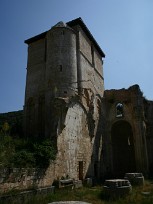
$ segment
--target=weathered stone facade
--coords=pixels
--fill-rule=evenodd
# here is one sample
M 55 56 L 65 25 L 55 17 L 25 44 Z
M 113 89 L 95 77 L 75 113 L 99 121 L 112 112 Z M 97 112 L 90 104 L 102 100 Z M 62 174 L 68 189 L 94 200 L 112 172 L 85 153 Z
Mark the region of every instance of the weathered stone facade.
M 147 151 L 146 130 L 144 103 L 144 99 L 138 85 L 134 85 L 128 89 L 115 90 L 111 90 L 105 91 L 103 99 L 104 99 L 103 108 L 105 108 L 105 133 L 106 147 L 107 157 L 106 155 L 107 160 L 106 162 L 109 167 L 108 168 L 113 176 L 124 176 L 125 172 L 142 172 L 146 175 L 148 172 L 148 155 Z
M 138 85 L 134 85 L 128 89 L 114 90 L 108 90 L 104 91 L 103 64 L 103 59 L 105 55 L 82 20 L 83 19 L 79 18 L 65 24 L 61 22 L 52 27 L 50 30 L 25 41 L 28 45 L 28 53 L 27 74 L 25 98 L 24 111 L 24 128 L 26 137 L 46 137 L 56 142 L 58 151 L 54 167 L 52 171 L 54 179 L 68 176 L 75 179 L 83 179 L 87 177 L 93 177 L 99 179 L 117 177 L 123 177 L 126 172 L 142 172 L 146 175 L 153 170 L 152 145 L 153 147 L 153 102 L 145 100 Z
M 98 45 L 89 31 L 81 19 L 79 18 L 66 24 L 61 22 L 54 26 L 48 31 L 25 41 L 28 45 L 28 52 L 27 75 L 24 112 L 24 116 L 25 133 L 27 137 L 45 137 L 56 141 L 58 151 L 55 168 L 55 178 L 59 178 L 68 175 L 73 178 L 78 179 L 84 179 L 88 173 L 89 177 L 93 175 L 95 170 L 98 177 L 98 161 L 96 145 L 98 140 L 95 141 L 95 138 L 101 138 L 101 134 L 99 122 L 101 106 L 101 100 L 104 90 L 104 83 L 102 67 L 102 59 L 105 55 Z

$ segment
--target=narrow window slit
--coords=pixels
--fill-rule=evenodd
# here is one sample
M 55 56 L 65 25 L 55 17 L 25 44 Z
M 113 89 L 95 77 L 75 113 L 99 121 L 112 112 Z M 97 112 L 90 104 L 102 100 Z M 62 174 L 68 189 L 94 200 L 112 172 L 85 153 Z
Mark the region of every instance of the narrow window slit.
M 63 66 L 61 65 L 59 65 L 59 71 L 62 72 L 63 70 Z

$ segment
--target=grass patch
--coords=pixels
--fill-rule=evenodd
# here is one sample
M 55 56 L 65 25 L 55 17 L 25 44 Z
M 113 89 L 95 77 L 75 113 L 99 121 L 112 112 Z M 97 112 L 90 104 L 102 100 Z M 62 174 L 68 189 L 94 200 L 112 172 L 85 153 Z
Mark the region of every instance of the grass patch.
M 56 201 L 81 201 L 88 202 L 94 204 L 149 204 L 153 203 L 153 185 L 150 181 L 146 181 L 144 186 L 142 187 L 133 187 L 132 193 L 124 198 L 120 198 L 116 200 L 106 199 L 104 195 L 103 190 L 101 186 L 97 186 L 92 188 L 88 188 L 84 187 L 80 189 L 73 189 L 75 190 L 67 189 L 56 189 L 54 194 L 49 193 L 44 195 L 44 194 L 32 196 L 31 198 L 26 198 L 20 203 L 27 204 L 39 204 L 37 203 L 45 204 L 50 203 Z M 13 200 L 8 203 L 17 204 L 21 202 L 15 198 Z M 142 194 L 142 192 L 150 192 L 150 194 L 148 195 Z M 1 204 L 5 204 L 9 202 L 5 202 L 1 203 L 0 201 Z

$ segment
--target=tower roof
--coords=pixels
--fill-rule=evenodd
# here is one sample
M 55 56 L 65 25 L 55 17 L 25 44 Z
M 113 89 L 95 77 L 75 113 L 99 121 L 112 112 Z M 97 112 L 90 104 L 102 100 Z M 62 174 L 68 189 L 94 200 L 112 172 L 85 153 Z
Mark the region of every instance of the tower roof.
M 52 27 L 66 27 L 66 24 L 62 21 L 59 22 L 55 25 Z
M 103 57 L 105 57 L 105 54 L 104 53 L 98 44 L 89 30 L 83 21 L 81 17 L 78 18 L 68 22 L 65 25 L 65 23 L 61 21 L 59 22 L 54 26 L 52 27 L 64 27 L 68 26 L 72 28 L 73 26 L 80 25 L 80 26 L 84 32 L 85 32 L 88 37 L 93 43 L 98 51 L 101 55 Z M 45 32 L 44 32 L 40 34 L 26 40 L 25 41 L 26 44 L 29 44 L 40 39 L 44 38 L 46 35 L 48 31 L 47 31 Z
M 80 25 L 81 27 L 88 37 L 94 44 L 97 49 L 100 53 L 102 57 L 105 57 L 105 54 L 104 53 L 98 44 L 89 30 L 83 21 L 81 17 L 78 18 L 71 21 L 67 22 L 67 25 L 71 27 L 76 25 Z

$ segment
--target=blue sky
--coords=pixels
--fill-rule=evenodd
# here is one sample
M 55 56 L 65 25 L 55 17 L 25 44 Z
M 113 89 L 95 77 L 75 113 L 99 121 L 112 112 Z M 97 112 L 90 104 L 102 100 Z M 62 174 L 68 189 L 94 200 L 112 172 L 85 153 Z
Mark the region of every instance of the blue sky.
M 81 17 L 106 55 L 104 62 L 104 69 L 105 89 L 116 89 L 127 88 L 134 84 L 139 84 L 144 96 L 150 100 L 153 100 L 152 82 L 153 76 L 153 0 L 66 0 L 0 0 L 0 45 L 0 113 L 18 110 L 22 109 L 24 104 L 25 83 L 26 79 L 27 53 L 27 46 L 24 42 L 24 40 L 48 30 L 59 21 L 67 22 L 73 19 Z

